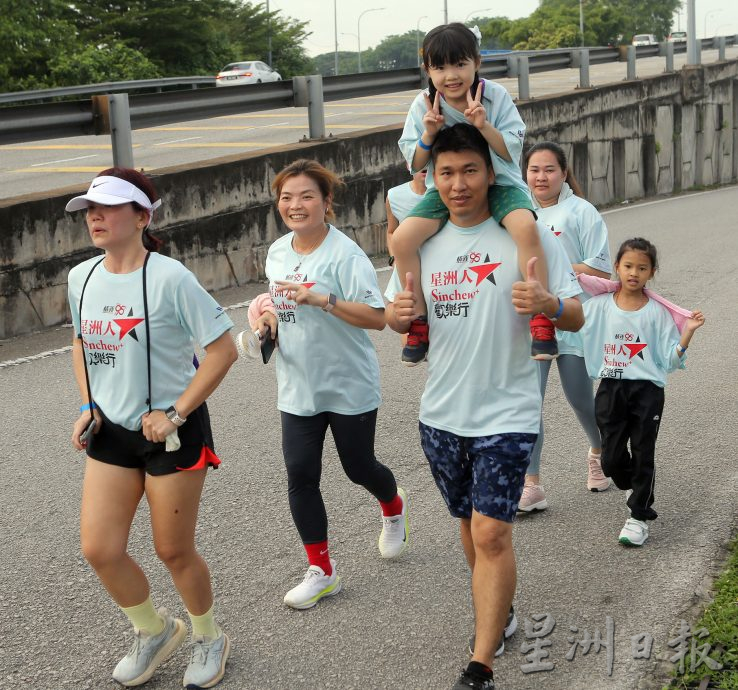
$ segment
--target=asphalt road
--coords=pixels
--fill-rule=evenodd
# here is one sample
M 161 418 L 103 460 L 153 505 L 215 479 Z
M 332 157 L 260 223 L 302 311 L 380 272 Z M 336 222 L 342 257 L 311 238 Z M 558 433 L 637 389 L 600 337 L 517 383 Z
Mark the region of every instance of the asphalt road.
M 551 509 L 517 520 L 514 535 L 519 571 L 516 605 L 521 625 L 496 665 L 498 690 L 623 690 L 660 686 L 649 679 L 657 661 L 676 653 L 667 644 L 736 524 L 736 385 L 738 366 L 732 347 L 738 332 L 735 209 L 738 204 L 738 186 L 615 209 L 606 214 L 613 251 L 625 237 L 643 233 L 658 245 L 662 264 L 653 287 L 675 302 L 705 311 L 708 324 L 695 335 L 686 370 L 671 376 L 657 453 L 656 507 L 660 514 L 643 549 L 626 549 L 616 541 L 626 515 L 622 491 L 591 494 L 586 489 L 586 441 L 552 371 L 545 408 L 546 442 L 542 471 Z M 446 512 L 418 445 L 417 408 L 425 377 L 424 366 L 409 370 L 400 364 L 397 335 L 387 330 L 372 335 L 380 356 L 384 402 L 379 413 L 376 449 L 410 495 L 411 547 L 397 562 L 383 562 L 378 555 L 379 512 L 374 500 L 344 477 L 331 440 L 326 445 L 323 490 L 329 513 L 331 547 L 344 583 L 344 592 L 303 613 L 285 608 L 281 598 L 304 574 L 304 554 L 288 512 L 273 366 L 240 359 L 210 401 L 216 441 L 224 465 L 207 478 L 197 541 L 213 572 L 218 618 L 234 644 L 222 690 L 374 689 L 443 690 L 449 688 L 466 660 L 466 644 L 473 625 L 468 579 L 455 524 Z M 131 641 L 125 622 L 79 554 L 78 517 L 83 460 L 68 442 L 78 403 L 68 350 L 8 367 L 7 361 L 69 345 L 70 329 L 55 330 L 0 343 L 2 494 L 0 594 L 0 688 L 113 690 L 110 672 Z M 150 574 L 154 602 L 186 615 L 166 572 L 153 555 L 145 506 L 141 507 L 131 535 L 131 550 Z M 553 671 L 524 674 L 525 619 L 547 612 L 557 624 L 548 637 Z M 608 676 L 606 650 L 566 660 L 572 640 L 599 629 L 606 643 L 606 617 L 614 621 L 612 676 Z M 182 651 L 164 665 L 147 687 L 160 690 L 180 687 L 187 656 Z M 651 660 L 632 658 L 631 635 L 649 633 L 654 639 Z M 262 290 L 253 285 L 217 295 L 224 306 L 243 302 Z M 230 311 L 239 330 L 247 324 L 244 306 Z
M 132 132 L 135 166 L 151 170 L 256 151 L 273 146 L 294 143 L 309 135 L 307 108 L 289 108 L 173 124 Z M 74 184 L 86 185 L 93 174 L 112 165 L 110 139 L 106 136 L 88 136 L 54 140 L 39 141 L 0 147 L 0 198 L 8 198 L 34 192 L 46 191 Z M 369 128 L 403 123 L 409 106 L 418 92 L 412 91 L 333 102 L 325 104 L 326 133 L 337 136 Z M 571 91 L 579 82 L 579 69 L 569 69 L 533 74 L 530 78 L 531 97 Z M 626 63 L 619 62 L 590 66 L 590 79 L 593 86 L 620 81 L 626 77 Z M 659 75 L 665 68 L 664 58 L 652 57 L 637 60 L 637 76 Z M 518 94 L 517 79 L 499 80 L 515 98 Z M 703 62 L 708 63 L 717 61 L 718 51 L 703 51 Z M 674 68 L 679 69 L 686 61 L 686 54 L 676 54 Z M 728 58 L 738 57 L 738 47 L 729 47 L 725 53 Z

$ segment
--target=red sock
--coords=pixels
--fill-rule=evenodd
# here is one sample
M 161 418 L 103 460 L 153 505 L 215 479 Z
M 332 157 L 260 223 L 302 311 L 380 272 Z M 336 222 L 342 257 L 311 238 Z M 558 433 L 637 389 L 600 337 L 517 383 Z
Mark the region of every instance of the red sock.
M 390 502 L 384 502 L 380 501 L 383 516 L 388 517 L 399 515 L 402 513 L 403 505 L 401 497 L 398 492 Z
M 304 544 L 304 546 L 308 559 L 310 565 L 318 566 L 322 569 L 326 576 L 332 575 L 332 568 L 330 560 L 327 540 L 321 542 L 309 544 Z

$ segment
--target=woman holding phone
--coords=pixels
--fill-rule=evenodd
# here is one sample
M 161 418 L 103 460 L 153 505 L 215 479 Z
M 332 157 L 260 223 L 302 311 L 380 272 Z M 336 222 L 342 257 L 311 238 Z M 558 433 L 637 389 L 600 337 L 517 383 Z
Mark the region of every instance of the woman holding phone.
M 233 327 L 229 317 L 182 264 L 157 252 L 160 243 L 148 230 L 154 211 L 161 203 L 152 182 L 138 170 L 113 167 L 98 174 L 86 193 L 69 201 L 66 211 L 84 210 L 92 246 L 104 252 L 71 269 L 68 280 L 69 302 L 74 329 L 73 366 L 82 401 L 71 439 L 75 448 L 87 451 L 81 507 L 81 540 L 83 554 L 134 628 L 134 645 L 113 670 L 113 678 L 125 687 L 146 683 L 160 664 L 183 644 L 187 632 L 184 622 L 152 604 L 147 577 L 128 553 L 129 532 L 139 503 L 145 495 L 149 506 L 155 551 L 169 571 L 188 612 L 192 627 L 191 656 L 183 678 L 185 687 L 211 688 L 222 679 L 231 644 L 214 619 L 212 588 L 208 566 L 196 550 L 194 537 L 200 499 L 207 469 L 221 464 L 214 451 L 206 400 L 216 388 L 237 356 L 229 331 Z M 197 370 L 193 363 L 194 341 L 207 353 Z
M 285 594 L 284 604 L 297 609 L 311 608 L 323 597 L 338 593 L 342 589 L 335 562 L 329 554 L 326 512 L 320 489 L 323 447 L 326 432 L 330 426 L 342 466 L 350 480 L 368 490 L 381 504 L 382 528 L 378 545 L 382 558 L 397 558 L 408 544 L 408 514 L 406 493 L 397 487 L 393 473 L 374 457 L 374 441 L 377 411 L 380 402 L 378 357 L 365 329 L 384 329 L 384 305 L 372 263 L 358 245 L 328 222 L 334 216 L 332 207 L 335 191 L 342 184 L 337 176 L 313 160 L 298 160 L 280 171 L 273 182 L 279 214 L 290 231 L 271 245 L 266 263 L 274 312 L 267 309 L 253 323 L 262 335 L 278 339 L 277 356 L 278 405 L 282 426 L 282 448 L 288 476 L 288 490 L 291 513 L 310 563 L 302 582 Z

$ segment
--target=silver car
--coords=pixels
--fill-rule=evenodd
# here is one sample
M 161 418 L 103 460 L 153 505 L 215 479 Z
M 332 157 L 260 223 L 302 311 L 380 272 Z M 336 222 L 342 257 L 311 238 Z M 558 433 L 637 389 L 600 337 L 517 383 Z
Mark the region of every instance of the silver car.
M 654 34 L 638 34 L 633 36 L 632 45 L 636 46 L 645 45 L 657 45 L 658 42 Z
M 280 81 L 282 76 L 263 62 L 259 61 L 249 61 L 247 62 L 237 62 L 228 64 L 220 71 L 216 77 L 216 85 L 217 87 Z

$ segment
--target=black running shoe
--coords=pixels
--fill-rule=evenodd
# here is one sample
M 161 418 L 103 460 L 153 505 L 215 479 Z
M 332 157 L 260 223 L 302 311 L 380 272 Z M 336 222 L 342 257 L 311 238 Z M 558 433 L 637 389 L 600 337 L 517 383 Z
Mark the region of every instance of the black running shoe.
M 488 676 L 471 672 L 467 668 L 460 676 L 451 690 L 495 690 L 494 678 L 491 674 Z
M 511 637 L 516 632 L 518 624 L 513 605 L 511 606 L 502 636 L 495 654 L 495 658 L 503 654 L 505 646 L 505 640 Z M 472 657 L 474 653 L 475 637 L 474 633 L 469 640 L 469 652 Z

